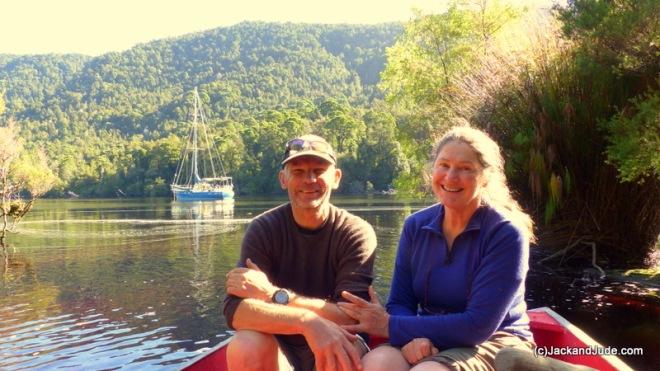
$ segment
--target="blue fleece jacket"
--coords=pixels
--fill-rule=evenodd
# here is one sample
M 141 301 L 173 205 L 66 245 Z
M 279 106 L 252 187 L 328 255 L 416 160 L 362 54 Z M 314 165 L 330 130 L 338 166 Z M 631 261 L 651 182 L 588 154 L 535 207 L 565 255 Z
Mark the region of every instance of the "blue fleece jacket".
M 529 246 L 522 233 L 494 209 L 484 206 L 478 208 L 463 232 L 456 237 L 450 252 L 441 227 L 444 216 L 444 206 L 437 204 L 412 214 L 405 222 L 398 249 L 387 311 L 390 315 L 389 326 L 390 344 L 401 347 L 415 338 L 428 337 L 440 350 L 455 347 L 473 346 L 486 341 L 495 331 L 504 331 L 532 340 L 524 297 L 525 288 L 524 283 L 528 268 Z

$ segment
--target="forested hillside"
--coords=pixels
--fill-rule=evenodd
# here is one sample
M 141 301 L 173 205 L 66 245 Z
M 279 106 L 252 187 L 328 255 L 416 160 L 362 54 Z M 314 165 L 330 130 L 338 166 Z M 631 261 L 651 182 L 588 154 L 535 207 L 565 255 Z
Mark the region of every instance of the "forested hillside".
M 118 191 L 133 196 L 166 195 L 188 119 L 190 108 L 188 95 L 194 87 L 199 89 L 218 144 L 226 157 L 226 167 L 237 179 L 239 193 L 273 192 L 274 169 L 268 164 L 259 164 L 261 156 L 277 157 L 286 138 L 334 120 L 334 126 L 362 122 L 363 112 L 354 111 L 380 99 L 376 86 L 385 64 L 385 48 L 392 45 L 403 28 L 399 23 L 370 26 L 242 23 L 234 26 L 139 45 L 121 53 L 110 53 L 94 58 L 77 55 L 0 56 L 0 91 L 4 92 L 6 115 L 19 123 L 22 137 L 31 144 L 44 146 L 61 179 L 53 195 L 71 191 L 86 196 L 114 196 Z M 280 134 L 276 142 L 268 129 L 278 130 L 287 119 L 294 125 Z M 396 169 L 392 168 L 380 183 L 379 187 L 388 187 Z M 356 184 L 359 190 L 368 179 L 362 178 Z M 340 144 L 354 151 L 354 145 Z M 239 137 L 250 142 L 240 144 Z M 274 146 L 265 152 L 261 147 Z

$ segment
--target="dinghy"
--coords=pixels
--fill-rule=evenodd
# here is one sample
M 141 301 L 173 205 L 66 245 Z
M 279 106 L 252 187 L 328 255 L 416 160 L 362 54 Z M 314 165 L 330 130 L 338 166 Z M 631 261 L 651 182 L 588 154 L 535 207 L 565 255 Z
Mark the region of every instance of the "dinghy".
M 585 353 L 580 355 L 568 354 L 552 355 L 553 358 L 578 365 L 582 365 L 601 370 L 633 370 L 617 357 L 612 355 L 599 354 L 605 348 L 576 326 L 571 323 L 550 308 L 543 307 L 530 310 L 527 312 L 530 319 L 530 327 L 538 347 L 550 352 L 554 350 L 583 349 Z M 230 338 L 192 360 L 181 369 L 185 371 L 227 371 L 226 352 L 227 346 L 231 340 Z M 560 353 L 571 353 L 561 351 Z

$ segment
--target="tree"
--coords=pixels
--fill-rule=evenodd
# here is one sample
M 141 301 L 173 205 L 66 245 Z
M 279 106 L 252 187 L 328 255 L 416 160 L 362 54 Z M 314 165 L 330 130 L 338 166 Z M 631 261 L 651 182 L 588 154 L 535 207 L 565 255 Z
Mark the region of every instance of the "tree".
M 380 86 L 386 94 L 388 101 L 406 109 L 438 111 L 443 109 L 443 95 L 452 89 L 454 80 L 473 68 L 479 57 L 489 50 L 493 36 L 502 30 L 504 26 L 520 16 L 521 11 L 500 1 L 479 0 L 469 2 L 452 0 L 446 12 L 439 14 L 423 14 L 418 12 L 415 19 L 406 25 L 404 33 L 391 48 L 387 49 L 387 65 L 381 76 L 382 80 Z
M 400 145 L 396 138 L 396 125 L 394 117 L 389 113 L 370 110 L 364 116 L 364 120 L 366 127 L 366 134 L 357 151 L 355 178 L 359 179 L 359 175 L 362 175 L 363 184 L 371 184 L 375 190 L 387 190 L 393 187 L 394 179 L 397 174 L 404 172 L 408 169 L 408 163 L 404 156 Z
M 658 150 L 660 143 L 659 127 L 660 95 L 658 90 L 660 67 L 657 56 L 660 52 L 658 40 L 658 15 L 660 4 L 656 0 L 617 1 L 575 0 L 566 8 L 556 8 L 559 17 L 563 22 L 563 30 L 566 36 L 580 41 L 577 52 L 582 74 L 592 74 L 599 77 L 606 76 L 611 78 L 609 90 L 616 88 L 612 106 L 619 110 L 615 115 L 599 120 L 598 127 L 605 132 L 608 144 L 606 152 L 608 162 L 616 166 L 621 180 L 628 182 L 660 181 L 660 156 Z M 605 66 L 604 73 L 594 73 L 600 66 Z
M 635 181 L 639 182 L 660 180 L 660 154 L 658 150 L 660 146 L 660 93 L 656 90 L 650 94 L 632 99 L 633 106 L 616 114 L 611 120 L 601 124 L 608 132 L 608 138 L 609 144 L 607 150 L 608 161 L 616 165 L 621 181 Z
M 1 117 L 6 108 L 5 105 L 4 96 L 4 92 L 0 92 L 0 115 Z
M 318 133 L 330 143 L 339 156 L 355 156 L 359 143 L 363 140 L 366 129 L 364 122 L 356 118 L 354 113 L 347 102 L 340 102 L 330 99 L 321 103 L 319 107 L 319 113 L 323 116 L 318 125 Z
M 453 98 L 457 91 L 463 90 L 458 84 L 463 77 L 480 68 L 485 57 L 495 49 L 495 42 L 508 26 L 521 15 L 522 11 L 502 1 L 475 0 L 471 1 L 453 0 L 445 12 L 440 14 L 416 14 L 416 18 L 406 25 L 404 33 L 391 48 L 387 48 L 387 65 L 381 76 L 380 88 L 385 92 L 386 99 L 399 116 L 397 122 L 401 147 L 409 160 L 410 170 L 399 173 L 395 182 L 397 189 L 403 193 L 420 194 L 423 189 L 421 185 L 421 174 L 437 134 L 447 128 L 456 114 Z
M 18 136 L 16 127 L 11 122 L 5 127 L 0 127 L 0 215 L 2 219 L 2 225 L 0 229 L 0 244 L 4 244 L 8 232 L 13 232 L 17 224 L 32 208 L 36 199 L 46 193 L 54 184 L 56 177 L 48 167 L 45 157 L 41 151 L 27 152 Z

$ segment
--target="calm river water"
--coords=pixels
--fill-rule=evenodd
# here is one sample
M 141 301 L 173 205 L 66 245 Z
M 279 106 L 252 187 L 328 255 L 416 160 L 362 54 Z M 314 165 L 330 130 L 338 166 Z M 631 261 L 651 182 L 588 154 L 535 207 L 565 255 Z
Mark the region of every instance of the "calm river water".
M 174 203 L 166 199 L 136 200 L 42 200 L 20 225 L 20 234 L 11 236 L 6 258 L 0 266 L 0 369 L 104 369 L 176 369 L 188 360 L 225 339 L 228 333 L 221 311 L 225 273 L 235 265 L 245 227 L 251 218 L 285 200 L 281 199 L 241 199 L 232 207 L 211 203 Z M 580 273 L 558 273 L 534 267 L 527 282 L 529 307 L 550 306 L 584 329 L 604 345 L 644 347 L 645 355 L 623 359 L 637 369 L 659 369 L 659 303 L 656 289 L 632 283 L 605 281 L 597 285 L 580 281 Z M 397 200 L 387 197 L 368 198 L 334 198 L 334 202 L 367 220 L 374 226 L 379 240 L 375 286 L 382 299 L 386 298 L 399 235 L 405 217 L 430 203 Z

